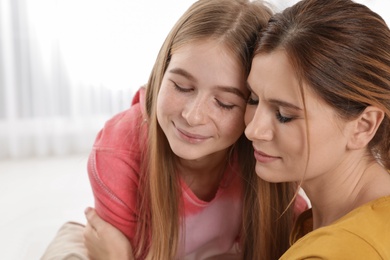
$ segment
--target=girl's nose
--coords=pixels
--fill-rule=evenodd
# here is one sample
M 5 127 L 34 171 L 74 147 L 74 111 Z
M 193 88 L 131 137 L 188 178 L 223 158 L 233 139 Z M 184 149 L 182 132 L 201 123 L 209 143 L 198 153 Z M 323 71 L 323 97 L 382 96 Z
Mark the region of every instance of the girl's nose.
M 187 104 L 183 110 L 182 115 L 186 120 L 190 126 L 205 124 L 207 115 L 207 104 L 205 98 L 200 97 L 202 96 L 197 96 L 195 99 L 188 103 Z

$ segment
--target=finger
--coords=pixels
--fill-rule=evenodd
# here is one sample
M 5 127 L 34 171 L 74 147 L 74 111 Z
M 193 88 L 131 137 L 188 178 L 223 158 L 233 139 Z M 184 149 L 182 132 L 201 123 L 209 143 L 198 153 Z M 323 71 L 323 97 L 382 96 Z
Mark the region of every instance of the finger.
M 90 241 L 99 239 L 99 236 L 95 229 L 89 224 L 87 223 L 85 228 L 84 231 L 84 239 Z
M 95 211 L 94 208 L 90 207 L 87 207 L 84 211 L 85 216 L 88 222 L 90 222 L 90 220 Z
M 95 229 L 97 233 L 101 228 L 102 227 L 104 227 L 105 223 L 98 215 L 96 212 L 97 211 L 93 208 L 89 207 L 85 210 L 85 214 L 88 222 L 92 227 L 94 229 Z

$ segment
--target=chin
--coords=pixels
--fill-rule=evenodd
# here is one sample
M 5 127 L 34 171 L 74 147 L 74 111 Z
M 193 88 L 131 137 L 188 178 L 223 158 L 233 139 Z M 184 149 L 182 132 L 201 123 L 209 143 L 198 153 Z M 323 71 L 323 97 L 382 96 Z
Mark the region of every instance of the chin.
M 179 144 L 179 147 L 171 147 L 172 150 L 175 155 L 182 159 L 187 160 L 193 160 L 197 159 L 201 157 L 202 156 L 198 154 L 200 153 L 196 153 L 192 152 L 192 149 L 186 148 L 186 147 L 182 145 L 181 147 Z
M 256 166 L 256 169 L 255 169 L 257 176 L 263 180 L 271 183 L 275 183 L 286 182 L 287 180 L 279 177 L 282 177 L 278 174 L 267 169 L 263 169 L 265 168 L 263 166 L 260 170 L 260 167 Z

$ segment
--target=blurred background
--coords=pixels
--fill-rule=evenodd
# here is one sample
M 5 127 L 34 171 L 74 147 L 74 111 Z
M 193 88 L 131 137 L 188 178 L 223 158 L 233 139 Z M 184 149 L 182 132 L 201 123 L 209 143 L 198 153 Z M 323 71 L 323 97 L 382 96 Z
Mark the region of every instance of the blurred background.
M 106 120 L 116 113 L 128 107 L 134 92 L 147 81 L 159 49 L 165 37 L 180 16 L 195 0 L 140 1 L 126 0 L 0 0 L 0 230 L 0 259 L 39 259 L 46 247 L 62 224 L 70 220 L 84 222 L 83 209 L 94 204 L 86 173 L 86 160 L 95 136 Z M 384 0 L 360 0 L 379 14 L 389 23 L 390 15 Z M 297 0 L 269 0 L 276 11 L 292 4 Z

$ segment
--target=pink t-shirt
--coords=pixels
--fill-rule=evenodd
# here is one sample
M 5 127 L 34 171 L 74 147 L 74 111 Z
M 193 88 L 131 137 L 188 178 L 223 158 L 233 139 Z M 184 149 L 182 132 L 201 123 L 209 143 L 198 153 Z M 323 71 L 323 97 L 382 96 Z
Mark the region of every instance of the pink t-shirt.
M 133 242 L 135 234 L 138 214 L 137 204 L 138 188 L 140 175 L 140 155 L 146 145 L 147 126 L 143 115 L 144 89 L 140 89 L 135 96 L 129 109 L 120 113 L 109 120 L 98 134 L 89 158 L 88 167 L 89 176 L 95 199 L 95 206 L 97 214 L 120 230 Z M 194 259 L 200 259 L 236 250 L 241 225 L 242 197 L 242 183 L 239 176 L 238 165 L 234 159 L 227 168 L 219 188 L 214 199 L 208 202 L 200 200 L 188 187 L 185 182 L 181 180 L 183 196 L 185 220 L 181 233 L 178 256 L 179 258 Z

